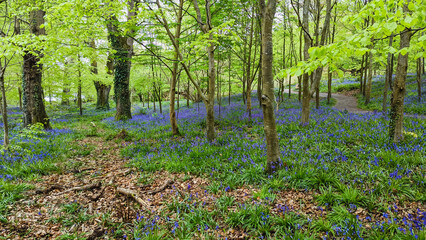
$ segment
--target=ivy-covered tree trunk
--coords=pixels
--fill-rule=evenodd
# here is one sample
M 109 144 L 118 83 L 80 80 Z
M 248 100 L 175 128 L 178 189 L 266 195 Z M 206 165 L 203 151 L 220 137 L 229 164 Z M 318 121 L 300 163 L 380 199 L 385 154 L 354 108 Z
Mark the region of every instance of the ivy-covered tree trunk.
M 25 127 L 26 127 L 32 124 L 39 123 L 43 124 L 45 129 L 51 129 L 50 122 L 45 110 L 42 85 L 42 71 L 43 65 L 39 63 L 39 52 L 34 52 L 26 51 L 23 57 L 23 122 Z M 45 12 L 41 10 L 36 10 L 31 12 L 30 13 L 30 32 L 37 36 L 46 34 L 44 28 L 39 28 L 44 22 L 44 18 Z
M 261 26 L 262 34 L 262 81 L 263 85 L 262 94 L 262 107 L 264 118 L 264 129 L 267 148 L 267 168 L 265 169 L 267 173 L 271 174 L 280 168 L 280 161 L 278 137 L 276 126 L 274 107 L 276 103 L 274 92 L 273 65 L 273 48 L 272 29 L 276 7 L 276 0 L 269 0 L 266 4 L 264 0 L 259 1 L 262 20 L 262 28 Z
M 406 91 L 406 80 L 408 64 L 408 58 L 409 54 L 407 52 L 404 56 L 401 52 L 398 57 L 397 67 L 396 72 L 396 78 L 394 84 L 391 100 L 390 122 L 389 129 L 389 136 L 391 141 L 396 142 L 402 141 L 404 139 L 403 130 L 404 99 Z M 410 41 L 412 36 L 412 32 L 407 30 L 401 32 L 400 39 L 400 49 L 408 49 L 410 45 Z M 405 3 L 403 7 L 404 12 L 408 12 L 408 7 Z
M 116 51 L 113 57 L 114 59 L 114 93 L 116 101 L 116 111 L 115 120 L 124 120 L 132 118 L 131 111 L 130 92 L 129 83 L 130 79 L 131 59 L 133 51 L 133 43 L 130 38 L 126 36 L 122 36 L 122 33 L 118 31 L 117 25 L 118 21 L 116 17 L 112 17 L 110 25 L 108 23 L 109 40 L 113 49 Z

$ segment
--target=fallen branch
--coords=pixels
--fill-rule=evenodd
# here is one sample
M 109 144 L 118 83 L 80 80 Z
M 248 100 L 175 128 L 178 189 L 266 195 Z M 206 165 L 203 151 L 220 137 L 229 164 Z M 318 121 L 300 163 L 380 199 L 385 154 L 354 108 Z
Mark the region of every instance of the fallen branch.
M 166 181 L 162 186 L 155 190 L 151 191 L 147 191 L 148 194 L 155 194 L 162 191 L 168 187 L 169 185 L 173 183 L 173 180 L 170 180 L 170 179 Z
M 60 190 L 64 189 L 64 187 L 60 185 L 54 184 L 56 185 L 53 185 L 45 189 L 39 189 L 35 190 L 35 194 L 46 194 L 52 191 L 57 189 Z
M 147 208 L 151 208 L 150 207 L 145 201 L 140 198 L 138 194 L 134 191 L 129 189 L 122 188 L 118 187 L 120 188 L 117 188 L 117 191 L 122 194 L 133 198 L 133 199 L 141 205 Z
M 83 169 L 74 169 L 69 172 L 74 173 L 81 173 L 85 171 L 94 170 L 96 170 L 96 168 L 85 168 Z
M 102 185 L 100 184 L 102 183 L 99 182 L 95 183 L 83 186 L 78 187 L 74 187 L 59 193 L 55 194 L 55 196 L 61 195 L 67 193 L 67 192 L 76 191 L 91 190 L 97 188 L 98 188 Z

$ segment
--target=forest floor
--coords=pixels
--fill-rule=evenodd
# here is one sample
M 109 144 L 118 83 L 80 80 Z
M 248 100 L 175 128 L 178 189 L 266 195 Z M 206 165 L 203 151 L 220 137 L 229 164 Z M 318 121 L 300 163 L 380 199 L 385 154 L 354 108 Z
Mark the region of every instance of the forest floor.
M 252 120 L 248 121 L 239 98 L 222 110 L 222 118 L 217 124 L 218 138 L 213 144 L 204 139 L 203 110 L 191 108 L 181 110 L 180 126 L 185 135 L 174 137 L 170 136 L 167 116 L 151 112 L 137 115 L 131 120 L 119 123 L 106 117 L 110 113 L 86 112 L 86 116 L 71 121 L 69 114 L 55 119 L 57 126 L 62 123 L 76 134 L 64 151 L 73 153 L 63 161 L 57 162 L 58 170 L 29 179 L 16 178 L 19 183 L 32 185 L 29 190 L 22 193 L 23 197 L 10 205 L 5 215 L 6 221 L 0 222 L 0 239 L 204 239 L 293 238 L 307 239 L 369 236 L 379 239 L 389 236 L 425 237 L 426 220 L 424 160 L 425 142 L 424 119 L 406 119 L 406 130 L 418 134 L 401 145 L 386 145 L 387 133 L 385 116 L 373 113 L 357 115 L 351 113 L 364 113 L 356 105 L 356 99 L 348 93 L 331 95 L 338 101 L 334 107 L 342 113 L 327 107 L 312 110 L 312 127 L 304 128 L 299 127 L 300 105 L 296 99 L 287 100 L 277 114 L 278 130 L 286 167 L 272 176 L 265 175 L 263 170 L 265 147 L 262 137 L 261 109 L 255 107 Z

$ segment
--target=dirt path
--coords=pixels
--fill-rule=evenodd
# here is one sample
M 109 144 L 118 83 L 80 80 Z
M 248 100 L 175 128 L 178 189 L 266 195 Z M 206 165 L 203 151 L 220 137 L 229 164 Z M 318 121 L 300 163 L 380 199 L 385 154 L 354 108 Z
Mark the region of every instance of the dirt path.
M 361 114 L 370 113 L 374 111 L 369 110 L 365 110 L 358 108 L 357 103 L 357 98 L 353 96 L 349 95 L 340 94 L 336 93 L 332 93 L 332 98 L 336 99 L 336 104 L 332 107 L 340 111 L 345 111 L 345 110 L 350 113 Z M 405 113 L 404 116 L 407 117 L 426 119 L 426 115 L 414 114 L 409 114 Z M 320 97 L 325 98 L 327 97 L 327 93 L 320 93 Z M 288 93 L 288 89 L 286 89 L 285 92 Z

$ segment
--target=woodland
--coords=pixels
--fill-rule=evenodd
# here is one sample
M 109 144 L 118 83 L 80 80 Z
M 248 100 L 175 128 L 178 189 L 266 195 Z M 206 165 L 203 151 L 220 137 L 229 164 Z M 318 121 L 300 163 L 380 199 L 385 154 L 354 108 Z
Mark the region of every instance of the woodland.
M 162 0 L 0 0 L 0 133 L 0 239 L 426 239 L 426 0 Z

